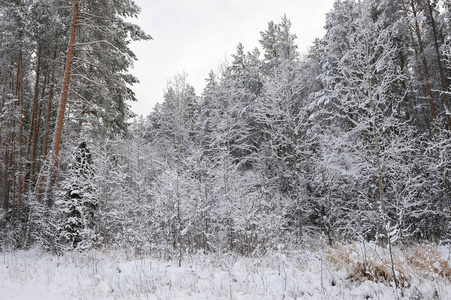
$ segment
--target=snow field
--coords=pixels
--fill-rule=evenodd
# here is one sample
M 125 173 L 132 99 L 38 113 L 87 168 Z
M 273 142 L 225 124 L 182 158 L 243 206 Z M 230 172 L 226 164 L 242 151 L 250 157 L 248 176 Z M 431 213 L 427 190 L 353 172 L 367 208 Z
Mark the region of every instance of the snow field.
M 431 246 L 397 251 L 396 273 L 399 278 L 403 276 L 408 280 L 401 288 L 395 289 L 381 277 L 369 279 L 372 273 L 381 274 L 379 270 L 386 266 L 387 252 L 369 244 L 365 246 L 353 244 L 329 248 L 270 253 L 261 258 L 247 258 L 232 254 L 201 254 L 185 255 L 180 269 L 175 261 L 164 261 L 145 256 L 132 256 L 120 251 L 102 251 L 93 250 L 81 253 L 75 252 L 67 253 L 61 256 L 55 256 L 37 249 L 26 251 L 3 252 L 0 258 L 0 299 L 10 300 L 47 299 L 210 299 L 393 299 L 451 299 L 450 277 L 444 273 L 449 263 L 449 250 L 444 248 L 439 251 Z M 364 259 L 368 260 L 368 270 L 364 272 L 359 269 Z M 422 259 L 430 257 L 430 261 L 426 262 Z M 419 258 L 412 263 L 413 256 Z M 418 253 L 421 248 L 425 255 Z

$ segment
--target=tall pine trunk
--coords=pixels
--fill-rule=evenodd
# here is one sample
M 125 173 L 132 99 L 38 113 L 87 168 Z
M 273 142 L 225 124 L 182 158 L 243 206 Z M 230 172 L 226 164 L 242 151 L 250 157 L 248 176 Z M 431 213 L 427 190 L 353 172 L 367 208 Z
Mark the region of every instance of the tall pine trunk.
M 19 135 L 18 139 L 19 147 L 19 159 L 15 162 L 17 162 L 19 171 L 18 174 L 18 184 L 17 207 L 17 214 L 20 214 L 22 199 L 22 189 L 23 183 L 22 179 L 23 167 L 23 151 L 22 147 L 23 131 L 23 110 L 24 112 L 23 103 L 23 59 L 22 46 L 19 50 L 18 67 L 18 87 L 19 105 Z
M 46 119 L 44 133 L 44 138 L 42 148 L 41 163 L 42 161 L 41 169 L 37 183 L 37 196 L 38 202 L 42 202 L 42 197 L 44 190 L 43 186 L 45 174 L 45 169 L 47 166 L 46 162 L 47 160 L 48 147 L 49 143 L 50 129 L 50 122 L 52 110 L 52 104 L 54 92 L 55 76 L 55 67 L 57 55 L 57 44 L 55 43 L 53 54 L 53 58 L 52 59 L 53 65 L 50 76 L 49 85 L 48 103 L 47 106 Z M 55 41 L 57 41 L 58 34 L 55 34 Z
M 72 63 L 75 41 L 75 32 L 77 24 L 78 16 L 78 4 L 79 0 L 74 0 L 73 16 L 70 34 L 70 38 L 69 47 L 66 59 L 64 79 L 62 89 L 62 93 L 61 97 L 58 111 L 56 124 L 54 137 L 53 156 L 53 163 L 54 167 L 53 171 L 52 178 L 55 179 L 57 174 L 58 160 L 63 124 L 64 117 L 68 95 Z
M 31 119 L 29 136 L 27 148 L 27 154 L 26 158 L 29 159 L 31 153 L 31 164 L 29 172 L 30 172 L 30 177 L 28 182 L 28 186 L 31 187 L 33 183 L 34 170 L 35 164 L 35 155 L 37 140 L 37 136 L 38 132 L 37 127 L 37 120 L 39 116 L 38 113 L 39 110 L 38 105 L 39 90 L 40 70 L 41 59 L 42 47 L 42 43 L 40 40 L 38 44 L 37 55 L 36 76 L 34 93 L 32 114 Z M 25 175 L 24 177 L 24 183 L 25 181 Z

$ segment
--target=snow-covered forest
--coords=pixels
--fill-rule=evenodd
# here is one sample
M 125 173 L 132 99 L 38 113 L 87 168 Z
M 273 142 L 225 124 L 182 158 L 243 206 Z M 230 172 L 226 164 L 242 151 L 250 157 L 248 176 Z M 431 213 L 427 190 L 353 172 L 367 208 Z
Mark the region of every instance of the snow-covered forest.
M 195 255 L 252 259 L 265 258 L 268 265 L 281 258 L 295 272 L 299 254 L 285 255 L 301 250 L 319 255 L 323 272 L 323 258 L 343 269 L 357 270 L 360 277 L 398 287 L 397 298 L 415 294 L 402 292 L 411 286 L 409 277 L 422 278 L 413 266 L 424 269 L 449 285 L 451 270 L 444 251 L 451 239 L 451 1 L 445 0 L 337 0 L 326 17 L 325 35 L 318 38 L 307 55 L 300 56 L 289 17 L 296 18 L 295 13 L 270 22 L 260 33 L 259 47 L 251 50 L 239 43 L 229 63 L 212 67 L 202 91 L 195 91 L 184 73 L 175 76 L 165 88 L 164 99 L 148 117 L 135 117 L 126 102 L 136 100 L 130 87 L 139 80 L 128 72 L 137 58 L 129 47 L 131 41 L 153 39 L 130 21 L 141 11 L 132 0 L 0 0 L 0 254 L 39 248 L 50 255 L 66 256 L 95 251 L 113 251 L 174 261 L 178 267 Z M 436 289 L 415 299 L 451 296 L 450 289 Z M 296 299 L 301 294 L 287 294 L 286 280 L 284 296 Z M 364 257 L 360 262 L 351 258 L 360 255 Z

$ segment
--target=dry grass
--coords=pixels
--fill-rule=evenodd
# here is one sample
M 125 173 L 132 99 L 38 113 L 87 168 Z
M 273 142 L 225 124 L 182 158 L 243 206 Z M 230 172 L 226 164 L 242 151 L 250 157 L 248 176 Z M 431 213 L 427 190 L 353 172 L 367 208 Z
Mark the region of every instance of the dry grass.
M 450 257 L 444 257 L 442 253 L 438 250 L 436 246 L 432 245 L 416 245 L 404 251 L 404 254 L 406 262 L 415 272 L 423 276 L 437 275 L 451 282 L 451 274 Z
M 373 248 L 368 246 L 360 249 L 356 244 L 340 244 L 334 248 L 329 248 L 327 254 L 329 261 L 339 269 L 345 268 L 348 274 L 347 278 L 355 282 L 362 282 L 366 280 L 390 285 L 396 281 L 392 270 L 388 251 L 384 249 L 378 249 L 377 251 Z M 399 260 L 395 259 L 395 267 L 397 286 L 410 287 L 410 281 L 411 277 L 400 266 Z
M 352 244 L 339 244 L 333 248 L 328 248 L 327 253 L 327 257 L 330 263 L 338 269 L 346 269 L 349 279 L 355 282 L 361 282 L 368 280 L 380 283 L 391 284 L 395 282 L 391 266 L 389 254 L 387 250 L 367 244 L 365 247 L 361 244 L 350 243 Z M 397 287 L 410 287 L 410 283 L 413 276 L 420 278 L 429 278 L 433 279 L 439 277 L 451 282 L 451 268 L 450 257 L 445 257 L 435 245 L 414 245 L 402 251 L 396 249 L 393 254 L 394 258 L 394 268 L 396 273 Z

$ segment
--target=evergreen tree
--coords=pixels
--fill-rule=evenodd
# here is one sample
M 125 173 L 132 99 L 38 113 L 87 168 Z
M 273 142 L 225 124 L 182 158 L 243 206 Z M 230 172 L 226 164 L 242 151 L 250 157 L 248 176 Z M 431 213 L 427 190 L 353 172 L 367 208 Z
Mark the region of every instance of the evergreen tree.
M 67 178 L 63 184 L 63 188 L 67 190 L 65 197 L 57 203 L 62 213 L 62 217 L 60 221 L 59 232 L 63 244 L 68 244 L 69 248 L 82 249 L 91 247 L 95 241 L 96 237 L 96 233 L 94 227 L 97 220 L 97 200 L 95 197 L 95 187 L 92 180 L 94 175 L 91 154 L 86 142 L 82 142 L 77 148 L 72 165 L 70 165 L 70 169 Z

